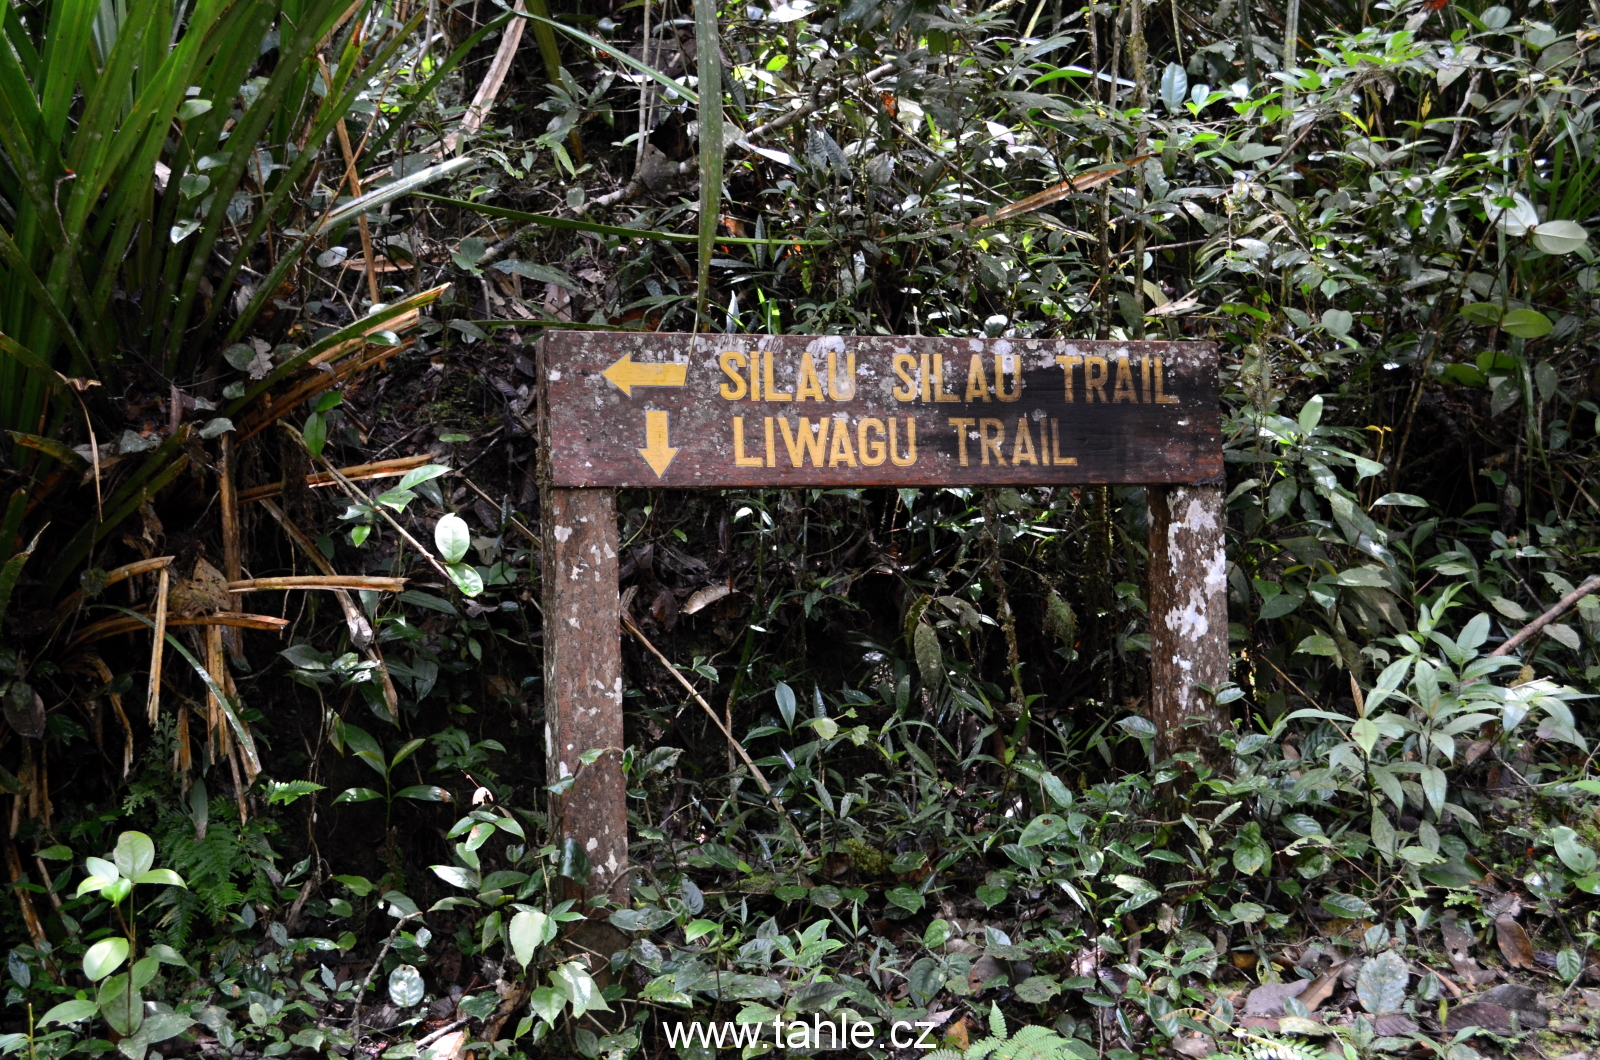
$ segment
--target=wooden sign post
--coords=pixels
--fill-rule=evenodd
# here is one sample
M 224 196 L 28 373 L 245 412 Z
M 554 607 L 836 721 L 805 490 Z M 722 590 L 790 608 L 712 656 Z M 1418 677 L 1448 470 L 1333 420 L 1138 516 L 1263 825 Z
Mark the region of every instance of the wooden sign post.
M 591 890 L 626 898 L 627 835 L 624 787 L 617 755 L 609 754 L 580 772 L 578 757 L 590 748 L 621 748 L 623 737 L 617 539 L 613 491 L 618 488 L 832 487 L 1141 484 L 1151 487 L 1149 616 L 1152 654 L 1151 713 L 1162 752 L 1184 744 L 1178 730 L 1196 718 L 1212 729 L 1222 723 L 1194 685 L 1222 683 L 1227 673 L 1227 634 L 1216 350 L 1210 343 L 558 332 L 545 335 L 539 346 L 546 732 L 549 777 L 578 777 L 554 803 L 562 837 L 579 839 L 591 862 Z

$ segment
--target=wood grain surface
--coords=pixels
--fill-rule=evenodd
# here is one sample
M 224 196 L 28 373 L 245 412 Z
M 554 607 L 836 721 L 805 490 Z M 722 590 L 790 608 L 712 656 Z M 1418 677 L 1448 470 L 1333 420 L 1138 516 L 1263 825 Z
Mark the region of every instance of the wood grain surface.
M 540 340 L 539 364 L 548 482 L 557 487 L 649 487 L 697 489 L 737 486 L 896 486 L 1109 483 L 1185 484 L 1221 481 L 1222 471 L 1216 349 L 1210 343 L 667 334 L 657 333 L 554 332 Z

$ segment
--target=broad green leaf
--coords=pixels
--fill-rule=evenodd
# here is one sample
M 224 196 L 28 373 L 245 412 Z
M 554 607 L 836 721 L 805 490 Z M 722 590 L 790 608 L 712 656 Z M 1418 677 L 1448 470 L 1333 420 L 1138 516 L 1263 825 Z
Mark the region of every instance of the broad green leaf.
M 153 884 L 174 886 L 186 888 L 186 884 L 181 876 L 173 870 L 164 868 L 155 868 L 143 872 L 132 880 L 136 884 Z
M 409 964 L 401 964 L 395 968 L 388 978 L 388 993 L 394 1004 L 403 1009 L 417 1005 L 423 998 L 425 991 L 423 977 L 417 968 Z
M 1491 327 L 1499 324 L 1502 318 L 1502 309 L 1499 304 L 1488 302 L 1477 302 L 1464 305 L 1460 311 L 1460 316 L 1471 324 L 1482 327 Z
M 1287 813 L 1282 819 L 1285 826 L 1297 836 L 1305 837 L 1324 834 L 1322 827 L 1316 819 L 1303 813 Z
M 913 645 L 916 662 L 924 685 L 930 689 L 937 689 L 944 681 L 944 670 L 941 650 L 938 636 L 933 627 L 924 622 L 917 622 L 913 634 Z
M 394 798 L 403 798 L 421 801 L 447 803 L 451 801 L 451 795 L 445 790 L 440 787 L 431 785 L 413 785 L 401 789 L 394 793 Z
M 538 909 L 523 909 L 522 913 L 510 918 L 510 926 L 506 933 L 510 935 L 510 950 L 522 967 L 533 965 L 533 953 L 555 936 L 555 922 Z
M 1296 649 L 1296 653 L 1303 653 L 1321 656 L 1337 657 L 1339 653 L 1337 645 L 1331 638 L 1323 634 L 1313 634 L 1302 639 Z
M 1571 947 L 1565 947 L 1557 954 L 1556 963 L 1557 974 L 1565 981 L 1570 984 L 1576 982 L 1583 970 L 1583 962 L 1576 950 Z
M 1331 334 L 1340 338 L 1348 336 L 1354 323 L 1352 314 L 1348 311 L 1337 309 L 1329 309 L 1323 313 L 1322 323 L 1325 329 Z
M 92 982 L 97 982 L 118 969 L 126 960 L 129 954 L 129 947 L 126 939 L 118 936 L 114 936 L 98 941 L 86 951 L 83 958 L 83 967 L 86 977 Z
M 1539 223 L 1532 230 L 1532 241 L 1539 250 L 1552 255 L 1563 255 L 1577 251 L 1584 246 L 1588 238 L 1588 234 L 1585 228 L 1575 222 L 1568 220 L 1554 220 Z
M 1054 838 L 1066 829 L 1066 821 L 1056 814 L 1043 814 L 1033 819 L 1023 830 L 1017 843 L 1024 847 L 1035 846 L 1045 843 Z
M 438 464 L 426 464 L 408 471 L 400 480 L 397 488 L 409 490 L 420 484 L 449 473 L 454 469 L 447 466 Z
M 1231 906 L 1230 914 L 1233 921 L 1247 924 L 1259 922 L 1266 916 L 1266 909 L 1257 903 L 1247 902 L 1236 902 Z
M 56 1023 L 65 1024 L 74 1023 L 98 1014 L 99 1007 L 94 1001 L 79 999 L 60 1003 L 48 1010 L 40 1020 L 41 1028 Z
M 567 1004 L 567 998 L 563 993 L 552 987 L 542 987 L 532 991 L 530 995 L 530 1009 L 546 1023 L 553 1026 L 560 1017 Z
M 1323 897 L 1320 903 L 1322 908 L 1334 917 L 1350 919 L 1374 919 L 1377 915 L 1376 910 L 1366 901 L 1356 896 L 1337 892 L 1331 892 Z
M 1305 403 L 1298 415 L 1297 422 L 1303 434 L 1310 435 L 1319 425 L 1324 406 L 1323 398 L 1319 395 L 1315 395 Z M 1344 315 L 1348 318 L 1348 314 Z
M 144 833 L 136 831 L 128 831 L 120 834 L 113 854 L 112 860 L 121 875 L 131 879 L 136 877 L 150 869 L 154 862 L 155 852 L 153 841 Z
M 434 535 L 436 545 L 443 559 L 449 564 L 460 563 L 471 544 L 470 530 L 465 521 L 453 513 L 448 513 L 441 517 L 436 525 Z
M 1575 873 L 1585 876 L 1594 872 L 1600 861 L 1592 848 L 1581 842 L 1577 834 L 1571 827 L 1559 826 L 1551 830 L 1550 837 L 1556 853 L 1563 863 Z
M 1394 950 L 1387 950 L 1363 964 L 1357 976 L 1356 990 L 1358 999 L 1367 1011 L 1375 1015 L 1398 1012 L 1404 1002 L 1410 971 L 1405 959 Z
M 483 578 L 476 568 L 466 563 L 453 562 L 446 564 L 446 568 L 452 580 L 460 591 L 468 597 L 475 597 L 483 592 L 484 586 Z
M 383 794 L 373 789 L 364 787 L 354 787 L 343 790 L 333 801 L 334 804 L 362 802 L 383 799 Z
M 1370 756 L 1373 748 L 1381 735 L 1377 726 L 1371 718 L 1364 717 L 1356 720 L 1352 726 L 1351 733 L 1352 737 L 1365 755 Z
M 550 976 L 551 984 L 564 995 L 571 1005 L 574 1019 L 589 1011 L 611 1011 L 595 982 L 580 962 L 572 961 L 561 964 Z
M 1160 97 L 1167 110 L 1174 113 L 1181 113 L 1183 104 L 1188 94 L 1189 86 L 1187 71 L 1183 66 L 1177 63 L 1168 63 L 1163 72 L 1160 84 Z
M 1536 310 L 1528 309 L 1517 309 L 1507 313 L 1501 322 L 1502 330 L 1513 336 L 1525 339 L 1534 339 L 1546 336 L 1553 330 L 1553 325 L 1548 317 Z
M 891 889 L 885 893 L 886 900 L 899 907 L 913 913 L 919 912 L 926 903 L 925 896 L 919 891 L 914 888 L 902 885 Z
M 774 691 L 775 699 L 786 727 L 792 729 L 796 718 L 797 710 L 797 701 L 794 691 L 786 682 L 778 681 Z

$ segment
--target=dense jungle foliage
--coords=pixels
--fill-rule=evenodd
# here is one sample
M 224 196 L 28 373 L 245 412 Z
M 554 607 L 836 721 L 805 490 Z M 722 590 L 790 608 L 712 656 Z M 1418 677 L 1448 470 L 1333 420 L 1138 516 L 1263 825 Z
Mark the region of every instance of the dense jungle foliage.
M 828 1053 L 821 1022 L 872 1028 L 855 1055 L 1048 1058 L 1588 1055 L 1600 1025 L 1600 784 L 1590 769 L 1600 671 L 1600 188 L 1600 3 L 1575 0 L 1222 0 L 1214 5 L 1054 0 L 631 0 L 547 9 L 545 0 L 7 0 L 0 36 L 0 708 L 6 880 L 0 1053 L 28 1056 L 708 1057 Z M 633 891 L 626 904 L 582 898 L 586 856 L 552 831 L 544 766 L 534 342 L 552 328 L 1212 340 L 1222 350 L 1231 680 L 1204 693 L 1233 719 L 1221 762 L 1157 757 L 1147 708 L 1146 491 L 1130 488 L 622 492 L 623 606 L 674 674 L 633 637 L 623 644 Z M 786 803 L 781 819 L 688 687 L 709 702 Z

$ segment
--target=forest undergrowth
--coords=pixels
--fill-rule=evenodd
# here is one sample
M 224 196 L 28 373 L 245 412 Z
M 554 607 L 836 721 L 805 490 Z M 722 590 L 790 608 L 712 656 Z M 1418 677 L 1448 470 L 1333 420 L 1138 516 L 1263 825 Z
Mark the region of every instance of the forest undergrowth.
M 566 10 L 486 2 L 18 0 L 0 30 L 0 420 L 0 806 L 7 812 L 0 1054 L 28 1056 L 683 1057 L 830 1054 L 845 1032 L 852 1055 L 1056 1059 L 1590 1056 L 1600 1031 L 1600 791 L 1591 765 L 1600 677 L 1600 151 L 1600 7 L 1574 2 L 1228 0 L 1204 10 L 1163 3 L 638 0 Z M 572 781 L 545 776 L 535 342 L 569 329 L 1211 340 L 1222 352 L 1231 679 L 1203 693 L 1233 720 L 1217 754 L 1160 756 L 1148 709 L 1147 492 L 1136 486 L 619 492 L 626 748 L 633 886 L 626 902 L 584 898 L 588 858 L 550 826 L 551 799 Z M 740 750 L 783 800 L 779 815 Z

